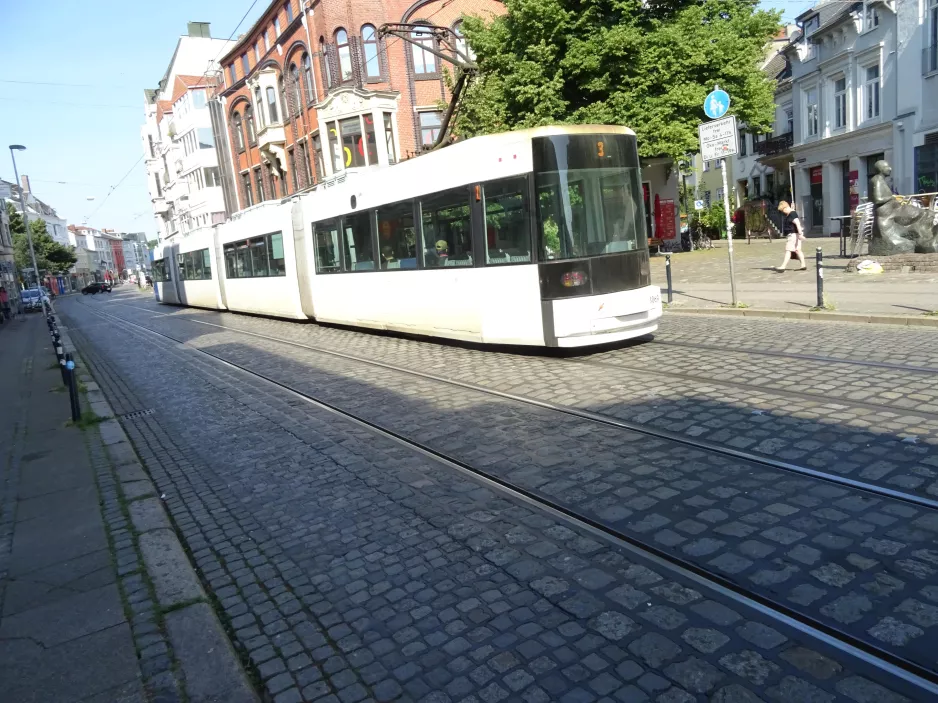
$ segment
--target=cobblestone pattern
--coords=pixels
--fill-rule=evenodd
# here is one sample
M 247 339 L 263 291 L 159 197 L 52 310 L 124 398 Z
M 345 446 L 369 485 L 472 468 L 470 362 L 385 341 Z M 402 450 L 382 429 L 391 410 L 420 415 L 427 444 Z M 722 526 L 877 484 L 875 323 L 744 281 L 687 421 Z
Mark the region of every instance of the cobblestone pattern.
M 670 379 L 668 375 L 585 364 L 566 359 L 508 354 L 288 322 L 201 311 L 185 310 L 153 320 L 153 324 L 177 335 L 200 336 L 213 330 L 200 324 L 186 330 L 180 319 L 192 318 L 344 352 L 524 396 L 581 409 L 747 451 L 927 497 L 938 496 L 938 417 L 916 414 L 915 408 L 903 409 L 859 407 L 844 398 L 833 400 L 723 385 L 713 380 Z M 856 379 L 827 368 L 812 376 L 812 383 L 851 389 Z M 638 345 L 615 351 L 623 363 L 634 354 L 654 354 L 646 349 L 662 349 L 663 359 L 675 358 L 673 348 Z M 784 375 L 777 370 L 761 374 L 759 379 L 767 388 Z M 854 346 L 864 343 L 868 325 L 854 332 Z M 109 310 L 134 315 L 140 313 L 117 304 Z M 795 363 L 796 377 L 806 379 L 801 362 Z M 922 377 L 921 373 L 909 372 L 906 384 Z M 839 335 L 818 324 L 828 335 Z M 667 320 L 665 329 L 676 323 Z
M 184 683 L 176 678 L 178 666 L 162 622 L 162 614 L 136 545 L 135 532 L 128 516 L 124 499 L 118 487 L 119 483 L 105 449 L 96 431 L 87 433 L 89 450 L 101 502 L 102 511 L 124 607 L 131 629 L 145 688 L 150 700 L 160 703 L 171 703 L 188 700 L 184 695 Z
M 667 314 L 655 339 L 719 346 L 731 350 L 753 349 L 778 352 L 819 355 L 850 360 L 871 361 L 923 366 L 938 367 L 938 351 L 935 347 L 935 331 L 882 325 L 812 322 L 753 318 L 728 320 L 713 317 Z
M 127 431 L 141 452 L 232 628 L 237 645 L 251 658 L 274 701 L 318 700 L 535 701 L 740 701 L 765 699 L 774 701 L 903 700 L 830 651 L 657 570 L 565 523 L 557 523 L 439 465 L 258 381 L 180 348 L 134 332 L 107 333 L 101 327 L 90 345 L 96 376 L 108 395 L 123 394 L 118 377 L 158 413 L 135 420 Z M 78 307 L 69 309 L 79 321 L 89 319 Z
M 233 362 L 254 369 L 550 499 L 621 532 L 690 561 L 886 649 L 895 650 L 929 668 L 934 668 L 932 653 L 938 630 L 938 591 L 927 585 L 938 572 L 938 551 L 933 550 L 938 514 L 804 478 L 627 432 L 398 373 L 376 374 L 372 367 L 229 332 L 216 331 L 193 342 Z

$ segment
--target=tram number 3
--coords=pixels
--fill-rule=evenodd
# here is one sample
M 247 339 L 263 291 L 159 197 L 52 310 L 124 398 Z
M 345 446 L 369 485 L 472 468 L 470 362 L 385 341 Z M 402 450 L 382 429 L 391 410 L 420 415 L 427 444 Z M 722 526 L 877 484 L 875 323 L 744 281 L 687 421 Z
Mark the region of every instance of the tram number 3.
M 598 141 L 597 144 L 597 155 L 600 159 L 605 157 L 604 150 L 604 142 L 602 141 Z

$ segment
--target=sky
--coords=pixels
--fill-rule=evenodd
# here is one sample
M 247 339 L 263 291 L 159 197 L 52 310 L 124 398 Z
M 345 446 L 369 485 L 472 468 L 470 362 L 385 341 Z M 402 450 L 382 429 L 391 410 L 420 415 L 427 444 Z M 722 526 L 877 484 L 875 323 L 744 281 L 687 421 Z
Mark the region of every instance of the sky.
M 0 0 L 4 16 L 4 41 L 0 43 L 0 144 L 24 144 L 28 150 L 16 152 L 19 175 L 29 175 L 33 193 L 71 223 L 128 232 L 143 231 L 155 239 L 156 229 L 147 187 L 140 130 L 144 120 L 143 89 L 156 87 L 168 65 L 180 35 L 186 34 L 188 21 L 210 22 L 212 37 L 227 38 L 247 30 L 269 4 L 271 0 L 162 0 L 153 3 L 136 0 L 45 0 L 40 21 L 31 3 Z M 815 4 L 803 0 L 764 0 L 763 7 L 781 10 L 786 21 Z M 13 182 L 13 168 L 7 148 L 0 156 L 0 178 Z

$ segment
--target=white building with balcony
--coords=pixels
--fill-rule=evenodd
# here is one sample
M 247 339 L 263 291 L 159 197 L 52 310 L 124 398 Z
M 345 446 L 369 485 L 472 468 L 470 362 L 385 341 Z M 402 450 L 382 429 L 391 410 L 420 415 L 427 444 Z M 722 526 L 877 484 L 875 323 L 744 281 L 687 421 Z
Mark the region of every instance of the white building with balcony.
M 145 91 L 145 121 L 141 134 L 147 167 L 148 185 L 160 240 L 223 222 L 227 217 L 219 175 L 218 160 L 207 102 L 212 85 L 210 77 L 217 69 L 216 58 L 224 53 L 233 42 L 210 38 L 208 23 L 189 23 L 189 34 L 180 38 L 172 59 L 157 89 Z
M 778 172 L 790 169 L 794 177 L 794 204 L 811 234 L 837 234 L 840 225 L 833 219 L 848 214 L 867 197 L 874 162 L 884 158 L 893 167 L 892 186 L 899 193 L 932 192 L 938 189 L 938 62 L 938 0 L 867 0 L 851 3 L 831 0 L 801 14 L 796 20 L 801 30 L 781 52 L 787 63 L 778 76 L 776 126 L 772 137 L 754 146 L 760 163 Z

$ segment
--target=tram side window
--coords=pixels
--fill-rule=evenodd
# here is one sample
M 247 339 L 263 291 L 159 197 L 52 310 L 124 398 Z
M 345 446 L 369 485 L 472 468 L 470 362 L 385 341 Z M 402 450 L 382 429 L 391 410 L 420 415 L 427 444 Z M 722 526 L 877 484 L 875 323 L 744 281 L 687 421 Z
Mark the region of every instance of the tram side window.
M 237 256 L 234 244 L 224 244 L 224 254 L 226 273 L 226 278 L 231 279 L 237 277 Z
M 486 264 L 495 264 L 531 262 L 529 207 L 527 191 L 528 183 L 525 177 L 516 177 L 482 184 L 486 229 Z
M 154 259 L 152 267 L 153 281 L 164 282 L 172 281 L 170 267 L 166 266 L 166 259 Z
M 377 207 L 377 220 L 379 248 L 382 269 L 415 269 L 417 264 L 416 253 L 416 231 L 413 213 L 413 202 L 409 200 Z
M 249 244 L 253 273 L 253 277 L 267 276 L 270 274 L 269 267 L 266 236 L 262 238 L 254 239 L 249 240 Z
M 236 273 L 236 277 L 241 278 L 248 278 L 253 276 L 253 272 L 251 260 L 251 254 L 249 246 L 249 242 L 247 240 L 236 243 L 237 260 Z
M 339 229 L 337 220 L 327 220 L 313 224 L 316 249 L 316 273 L 338 272 L 340 268 L 339 255 L 339 242 L 338 237 Z
M 375 270 L 372 225 L 373 211 L 364 211 L 347 215 L 343 219 L 343 228 L 344 232 L 343 243 L 345 255 L 344 263 L 346 271 Z
M 433 268 L 455 266 L 472 266 L 472 245 L 469 188 L 458 188 L 427 196 L 420 200 L 424 264 L 425 268 Z
M 181 253 L 177 255 L 177 268 L 178 272 L 179 280 L 184 281 L 192 277 L 187 275 L 185 267 L 186 259 L 186 255 Z
M 286 271 L 283 243 L 283 234 L 279 232 L 268 235 L 269 243 L 269 271 L 271 276 L 286 276 Z
M 211 264 L 209 250 L 208 248 L 190 252 L 177 254 L 177 261 L 180 280 L 207 280 L 212 278 L 211 271 Z

